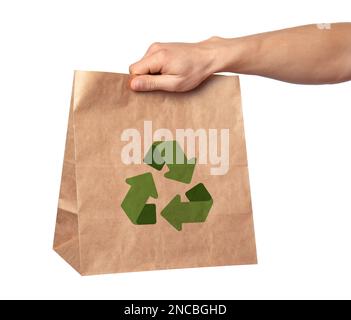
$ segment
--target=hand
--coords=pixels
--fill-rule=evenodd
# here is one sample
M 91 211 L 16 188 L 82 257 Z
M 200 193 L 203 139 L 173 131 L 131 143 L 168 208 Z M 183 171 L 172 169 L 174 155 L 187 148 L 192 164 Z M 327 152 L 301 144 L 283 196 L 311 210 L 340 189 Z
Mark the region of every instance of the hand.
M 142 59 L 130 66 L 130 73 L 135 76 L 131 82 L 131 88 L 136 91 L 150 91 L 159 90 L 179 92 L 189 91 L 194 88 L 216 71 L 217 49 L 221 38 L 215 37 L 198 43 L 155 43 L 151 45 Z

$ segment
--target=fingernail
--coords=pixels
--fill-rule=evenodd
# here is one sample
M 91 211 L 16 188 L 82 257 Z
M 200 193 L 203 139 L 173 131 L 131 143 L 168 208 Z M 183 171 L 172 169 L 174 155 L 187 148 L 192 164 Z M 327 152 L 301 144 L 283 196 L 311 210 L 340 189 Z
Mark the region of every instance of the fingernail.
M 142 80 L 138 79 L 133 79 L 131 83 L 131 88 L 134 90 L 138 90 L 142 89 L 143 84 Z

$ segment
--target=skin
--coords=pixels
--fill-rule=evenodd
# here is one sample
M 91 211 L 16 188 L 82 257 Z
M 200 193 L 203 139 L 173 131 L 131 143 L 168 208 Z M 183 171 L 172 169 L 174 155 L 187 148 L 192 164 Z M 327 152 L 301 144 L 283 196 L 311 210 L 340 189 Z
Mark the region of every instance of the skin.
M 150 46 L 142 59 L 130 66 L 130 72 L 133 76 L 131 83 L 131 88 L 136 91 L 149 91 L 160 90 L 176 92 L 188 91 L 196 87 L 213 73 L 222 72 L 231 72 L 241 74 L 257 75 L 297 84 L 331 84 L 351 80 L 351 23 L 338 23 L 329 25 L 309 25 L 231 39 L 216 37 L 197 43 L 155 43 Z

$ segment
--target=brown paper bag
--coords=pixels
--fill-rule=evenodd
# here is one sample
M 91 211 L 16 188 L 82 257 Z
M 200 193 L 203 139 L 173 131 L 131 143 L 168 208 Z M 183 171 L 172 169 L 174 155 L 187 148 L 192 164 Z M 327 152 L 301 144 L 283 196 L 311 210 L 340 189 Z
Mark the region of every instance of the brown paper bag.
M 213 76 L 193 91 L 186 93 L 168 93 L 164 92 L 142 93 L 132 92 L 129 88 L 129 75 L 110 73 L 76 71 L 74 80 L 54 242 L 54 250 L 83 275 L 160 269 L 249 264 L 256 264 L 256 253 L 240 94 L 239 77 Z

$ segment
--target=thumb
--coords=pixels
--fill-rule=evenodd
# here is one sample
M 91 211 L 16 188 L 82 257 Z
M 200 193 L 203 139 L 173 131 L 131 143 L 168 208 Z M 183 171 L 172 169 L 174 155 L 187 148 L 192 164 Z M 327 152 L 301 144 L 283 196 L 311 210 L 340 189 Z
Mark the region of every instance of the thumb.
M 180 82 L 180 80 L 177 76 L 173 75 L 140 75 L 133 78 L 130 85 L 132 90 L 137 91 L 154 91 L 158 90 L 169 91 L 178 91 L 178 87 Z

